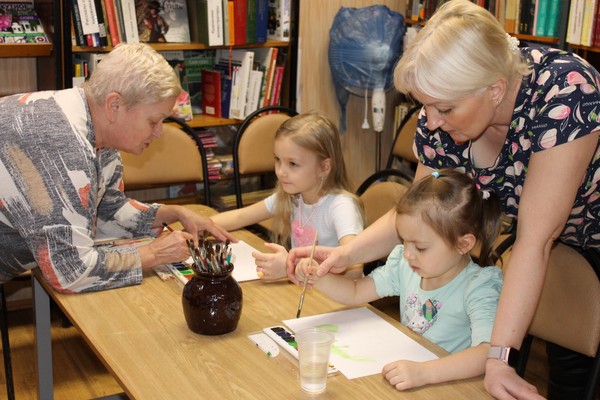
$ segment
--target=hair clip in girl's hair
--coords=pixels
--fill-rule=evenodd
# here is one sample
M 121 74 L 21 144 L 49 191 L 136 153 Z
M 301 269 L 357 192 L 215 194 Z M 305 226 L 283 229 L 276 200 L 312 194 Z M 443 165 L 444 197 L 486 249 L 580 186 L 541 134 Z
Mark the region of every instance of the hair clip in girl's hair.
M 488 190 L 481 189 L 481 186 L 477 183 L 476 182 L 476 186 L 479 191 L 481 191 L 482 197 L 485 201 L 486 200 L 490 198 L 490 191 Z
M 431 175 L 436 179 L 438 179 L 440 176 L 439 172 L 437 171 L 433 171 Z

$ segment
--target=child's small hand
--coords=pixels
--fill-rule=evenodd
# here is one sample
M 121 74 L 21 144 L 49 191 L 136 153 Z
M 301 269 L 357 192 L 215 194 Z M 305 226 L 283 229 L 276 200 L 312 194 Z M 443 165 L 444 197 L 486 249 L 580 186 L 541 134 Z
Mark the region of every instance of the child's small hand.
M 308 262 L 309 261 L 308 257 L 300 260 L 296 266 L 295 271 L 295 277 L 301 286 L 305 278 L 308 273 L 309 278 L 307 284 L 309 288 L 319 280 L 319 278 L 315 273 L 318 267 L 318 262 L 317 264 L 314 260 L 310 266 Z
M 382 374 L 397 390 L 405 390 L 422 386 L 428 383 L 427 380 L 427 368 L 425 363 L 403 360 L 399 360 L 388 364 L 383 367 Z
M 252 255 L 255 259 L 257 274 L 261 279 L 268 280 L 274 280 L 287 277 L 286 262 L 288 253 L 284 246 L 273 243 L 266 243 L 263 245 L 274 252 L 270 253 L 253 252 Z

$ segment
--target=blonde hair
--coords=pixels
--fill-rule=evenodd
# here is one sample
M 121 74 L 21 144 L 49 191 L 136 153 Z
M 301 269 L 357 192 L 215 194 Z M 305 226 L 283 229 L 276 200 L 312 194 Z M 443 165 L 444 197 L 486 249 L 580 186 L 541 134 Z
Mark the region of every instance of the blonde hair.
M 414 183 L 409 189 L 399 200 L 396 206 L 396 213 L 406 215 L 417 216 L 432 229 L 451 247 L 458 248 L 460 236 L 472 233 L 480 244 L 480 254 L 478 258 L 480 265 L 493 265 L 493 244 L 499 233 L 501 224 L 501 210 L 499 200 L 493 193 L 485 193 L 480 191 L 469 176 L 452 169 L 442 169 L 437 171 L 438 177 L 430 175 Z
M 138 43 L 132 44 L 122 43 L 117 46 L 101 60 L 95 68 L 89 80 L 82 85 L 88 99 L 98 104 L 102 103 L 109 93 L 116 92 L 120 94 L 126 107 L 130 108 L 138 104 L 148 104 L 158 102 L 172 97 L 176 97 L 182 92 L 179 80 L 173 69 L 163 56 L 144 43 Z
M 275 141 L 285 138 L 291 140 L 294 144 L 315 154 L 320 162 L 330 158 L 331 170 L 322 182 L 319 195 L 322 196 L 329 193 L 344 193 L 352 196 L 360 207 L 358 199 L 351 191 L 346 169 L 338 130 L 328 118 L 318 112 L 307 112 L 295 116 L 285 121 L 276 132 Z M 289 247 L 290 239 L 292 207 L 298 204 L 298 195 L 290 195 L 286 193 L 278 182 L 275 192 L 276 197 L 271 238 L 272 241 Z
M 399 91 L 406 94 L 419 93 L 441 100 L 451 101 L 486 87 L 503 77 L 510 81 L 513 77 L 529 75 L 529 66 L 522 58 L 519 49 L 511 49 L 507 35 L 498 21 L 490 12 L 468 0 L 451 0 L 442 5 L 416 36 L 404 52 L 394 71 L 394 84 Z

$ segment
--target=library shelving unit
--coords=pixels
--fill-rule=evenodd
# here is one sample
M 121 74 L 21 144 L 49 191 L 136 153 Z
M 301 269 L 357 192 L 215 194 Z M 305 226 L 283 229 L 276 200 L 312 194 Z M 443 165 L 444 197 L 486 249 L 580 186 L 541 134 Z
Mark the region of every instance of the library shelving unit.
M 263 47 L 271 47 L 286 48 L 288 56 L 286 61 L 285 74 L 283 80 L 281 101 L 283 105 L 295 107 L 295 99 L 297 52 L 297 0 L 293 0 L 292 5 L 290 26 L 291 32 L 290 41 L 277 41 L 269 40 L 264 43 L 250 43 L 231 46 L 209 46 L 198 42 L 184 43 L 148 43 L 151 47 L 158 51 L 169 51 L 192 50 L 196 51 L 222 49 L 249 49 Z M 73 67 L 71 61 L 73 54 L 91 52 L 99 53 L 108 52 L 113 48 L 111 46 L 99 47 L 76 46 L 71 44 L 71 0 L 54 0 L 62 3 L 62 16 L 60 24 L 57 28 L 63 32 L 69 32 L 68 36 L 63 34 L 64 49 L 63 54 L 64 65 L 63 69 L 64 81 L 64 88 L 72 87 Z M 194 117 L 192 121 L 188 121 L 189 125 L 194 128 L 209 127 L 240 124 L 242 120 L 199 115 Z
M 570 8 L 571 0 L 563 0 L 561 14 L 561 18 L 558 31 L 558 36 L 554 37 L 545 37 L 532 35 L 514 34 L 515 37 L 522 41 L 531 42 L 547 45 L 574 52 L 592 64 L 596 69 L 600 70 L 600 47 L 577 45 L 572 44 L 566 41 Z M 407 25 L 422 25 L 427 22 L 422 20 L 416 21 L 410 18 L 406 18 L 405 21 Z

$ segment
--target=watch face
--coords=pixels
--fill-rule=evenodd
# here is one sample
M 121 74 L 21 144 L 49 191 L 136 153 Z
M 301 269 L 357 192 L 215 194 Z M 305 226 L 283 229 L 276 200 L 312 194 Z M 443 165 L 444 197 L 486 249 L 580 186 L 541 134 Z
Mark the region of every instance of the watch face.
M 512 348 L 508 348 L 508 365 L 516 369 L 519 363 L 519 351 L 516 349 Z

